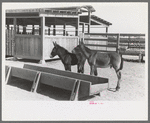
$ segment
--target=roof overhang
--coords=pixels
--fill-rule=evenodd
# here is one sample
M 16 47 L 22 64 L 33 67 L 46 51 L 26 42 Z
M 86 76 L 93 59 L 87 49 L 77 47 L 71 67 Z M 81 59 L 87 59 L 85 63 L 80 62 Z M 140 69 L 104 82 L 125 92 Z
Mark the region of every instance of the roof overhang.
M 45 8 L 29 9 L 14 9 L 6 10 L 6 17 L 10 17 L 15 16 L 19 17 L 19 16 L 23 17 L 21 16 L 40 16 L 42 13 L 42 15 L 44 14 L 48 16 L 52 15 L 59 16 L 57 15 L 61 15 L 65 16 L 63 15 L 76 16 L 74 15 L 78 16 L 78 14 L 82 14 L 84 12 L 95 12 L 95 9 L 91 6 L 77 6 L 73 7 L 67 7 L 51 8 Z
M 109 26 L 113 24 L 109 22 L 94 15 L 91 15 L 90 22 L 91 20 L 91 25 L 98 25 Z M 89 19 L 90 18 L 86 15 L 82 16 L 80 16 L 80 21 L 86 23 L 88 23 Z

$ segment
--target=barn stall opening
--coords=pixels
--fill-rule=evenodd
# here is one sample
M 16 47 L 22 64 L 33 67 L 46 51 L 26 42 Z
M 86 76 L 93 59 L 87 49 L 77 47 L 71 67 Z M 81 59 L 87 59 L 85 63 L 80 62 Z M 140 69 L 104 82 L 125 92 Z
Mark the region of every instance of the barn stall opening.
M 80 33 L 90 33 L 93 28 L 105 29 L 102 31 L 108 32 L 108 27 L 112 24 L 92 14 L 96 10 L 91 6 L 76 6 L 78 7 L 73 7 L 53 8 L 49 8 L 27 9 L 20 9 L 6 10 L 6 56 L 12 56 L 15 58 L 30 59 L 39 60 L 41 64 L 46 62 L 44 61 L 50 59 L 49 55 L 53 47 L 53 43 L 51 42 L 55 41 L 63 47 L 70 51 L 76 46 L 78 45 L 78 42 Z

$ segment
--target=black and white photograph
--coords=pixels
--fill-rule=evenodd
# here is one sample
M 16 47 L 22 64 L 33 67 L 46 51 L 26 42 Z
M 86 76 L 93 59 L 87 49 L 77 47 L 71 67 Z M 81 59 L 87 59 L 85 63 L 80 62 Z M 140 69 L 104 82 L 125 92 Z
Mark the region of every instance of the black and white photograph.
M 2 71 L 3 75 L 2 82 L 2 121 L 44 121 L 83 120 L 87 121 L 90 120 L 135 120 L 144 121 L 148 120 L 148 2 L 55 2 L 12 2 L 2 2 L 2 9 Z

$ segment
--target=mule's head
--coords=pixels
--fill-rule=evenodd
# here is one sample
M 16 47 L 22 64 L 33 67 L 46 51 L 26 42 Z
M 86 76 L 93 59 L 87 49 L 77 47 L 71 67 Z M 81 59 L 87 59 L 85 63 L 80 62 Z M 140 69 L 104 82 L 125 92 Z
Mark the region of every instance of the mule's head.
M 52 58 L 56 56 L 57 55 L 59 54 L 57 54 L 58 44 L 55 42 L 53 42 L 54 48 L 53 48 L 51 53 L 50 54 L 50 58 Z
M 73 54 L 77 54 L 81 52 L 78 44 L 72 51 Z

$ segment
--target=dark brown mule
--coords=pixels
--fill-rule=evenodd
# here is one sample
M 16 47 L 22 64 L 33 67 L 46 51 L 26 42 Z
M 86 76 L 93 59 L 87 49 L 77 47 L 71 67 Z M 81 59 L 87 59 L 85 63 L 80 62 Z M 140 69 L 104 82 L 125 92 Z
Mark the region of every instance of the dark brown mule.
M 72 53 L 76 55 L 78 59 L 78 73 L 81 73 L 79 72 L 84 73 L 84 66 L 86 59 L 86 57 L 83 53 L 79 47 L 79 45 L 75 47 L 72 51 Z M 95 69 L 94 74 L 96 77 L 97 75 L 97 69 Z
M 114 68 L 118 78 L 116 89 L 115 91 L 118 91 L 120 88 L 121 75 L 121 71 L 119 71 L 123 69 L 123 61 L 122 57 L 119 53 L 115 52 L 111 52 L 103 53 L 96 51 L 94 51 L 90 49 L 84 45 L 83 41 L 80 41 L 80 43 L 79 47 L 83 53 L 86 57 L 90 66 L 91 69 L 90 74 L 90 75 L 94 75 L 94 73 L 95 69 L 99 68 L 103 68 L 112 67 Z
M 81 73 L 83 72 L 81 71 L 85 72 L 82 70 L 82 63 L 81 66 L 79 61 L 83 61 L 79 59 L 83 58 L 81 57 L 83 56 L 79 56 L 77 59 L 77 56 L 75 54 L 71 53 L 64 48 L 59 45 L 55 42 L 55 44 L 53 41 L 54 47 L 52 50 L 51 55 L 50 53 L 50 58 L 52 58 L 56 56 L 57 55 L 58 55 L 64 65 L 65 69 L 66 70 L 71 71 L 71 66 L 73 65 L 77 65 L 78 69 L 78 73 L 82 72 Z M 86 61 L 86 58 L 85 59 Z M 84 64 L 83 65 L 84 67 Z
M 86 59 L 85 55 L 82 53 L 79 47 L 75 47 L 72 51 L 73 54 L 75 54 L 78 60 L 78 66 L 77 64 L 78 68 L 78 73 L 81 73 L 79 72 L 84 73 L 84 66 Z

